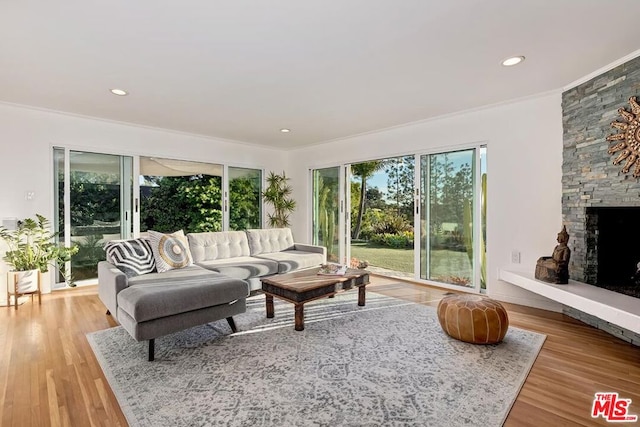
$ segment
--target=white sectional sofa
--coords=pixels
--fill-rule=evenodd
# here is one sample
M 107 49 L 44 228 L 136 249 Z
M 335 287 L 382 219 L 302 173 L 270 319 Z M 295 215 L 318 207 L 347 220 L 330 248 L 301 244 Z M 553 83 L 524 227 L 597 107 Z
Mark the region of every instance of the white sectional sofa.
M 267 276 L 318 266 L 326 262 L 326 250 L 323 246 L 308 245 L 295 243 L 290 229 L 286 228 L 278 229 L 258 229 L 243 231 L 196 233 L 187 234 L 192 257 L 195 265 L 234 278 L 240 279 L 248 283 L 250 291 L 261 289 L 260 278 Z
M 245 298 L 253 291 L 261 289 L 261 277 L 315 267 L 326 262 L 326 248 L 319 246 L 294 243 L 290 228 L 220 232 L 188 233 L 187 237 L 193 265 L 165 272 L 154 272 L 131 277 L 108 261 L 99 262 L 98 271 L 98 294 L 108 311 L 138 341 L 149 340 L 149 361 L 154 359 L 154 338 L 205 323 L 225 318 L 235 333 L 235 326 L 232 316 L 246 311 Z

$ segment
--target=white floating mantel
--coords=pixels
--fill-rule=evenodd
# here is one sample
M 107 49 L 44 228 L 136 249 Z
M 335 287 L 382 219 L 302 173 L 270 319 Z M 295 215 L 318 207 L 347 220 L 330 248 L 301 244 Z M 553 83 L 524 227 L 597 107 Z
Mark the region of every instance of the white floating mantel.
M 499 279 L 586 313 L 636 333 L 640 333 L 640 299 L 595 286 L 571 280 L 565 285 L 556 285 L 536 280 L 532 274 L 516 271 L 505 270 L 501 269 L 499 273 Z

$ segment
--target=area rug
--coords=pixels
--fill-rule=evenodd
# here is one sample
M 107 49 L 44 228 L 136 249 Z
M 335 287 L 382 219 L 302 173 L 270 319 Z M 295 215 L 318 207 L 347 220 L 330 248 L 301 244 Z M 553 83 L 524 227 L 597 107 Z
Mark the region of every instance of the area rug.
M 357 307 L 357 291 L 305 305 L 305 330 L 297 333 L 293 327 L 293 305 L 276 301 L 274 319 L 265 319 L 264 296 L 249 298 L 247 313 L 235 317 L 240 332 L 232 335 L 224 320 L 156 339 L 156 361 L 146 362 L 147 344 L 134 341 L 123 328 L 117 327 L 88 334 L 88 339 L 130 426 L 487 426 L 502 425 L 545 339 L 543 335 L 511 327 L 502 344 L 485 346 L 462 343 L 442 333 L 434 308 L 368 292 L 366 307 Z

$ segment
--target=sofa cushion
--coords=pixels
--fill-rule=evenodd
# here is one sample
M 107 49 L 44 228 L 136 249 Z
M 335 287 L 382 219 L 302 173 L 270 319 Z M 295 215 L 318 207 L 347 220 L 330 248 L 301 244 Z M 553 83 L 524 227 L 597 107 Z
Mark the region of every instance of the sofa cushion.
M 124 273 L 129 278 L 149 273 L 156 271 L 156 268 L 152 249 L 147 239 L 132 239 L 128 240 L 110 241 L 105 245 L 106 259 Z
M 279 262 L 278 263 L 278 273 L 286 273 L 295 270 L 313 267 L 318 267 L 325 262 L 325 258 L 323 254 L 314 252 L 309 252 L 297 250 L 287 250 L 282 252 L 265 253 L 258 255 L 259 258 L 263 258 Z
M 219 275 L 214 278 L 210 277 L 205 279 L 169 282 L 131 286 L 117 294 L 118 307 L 126 312 L 138 322 L 142 322 L 213 306 L 230 303 L 239 299 L 246 298 L 248 294 L 248 285 L 243 281 Z
M 193 263 L 190 252 L 188 241 L 182 230 L 169 234 L 165 234 L 150 230 L 148 232 L 155 261 L 158 272 L 166 272 L 173 269 L 182 268 L 192 265 Z
M 214 279 L 218 278 L 220 275 L 219 273 L 202 268 L 196 265 L 192 265 L 181 269 L 176 269 L 165 272 L 157 272 L 134 277 L 128 279 L 129 286 L 147 283 L 176 283 L 191 280 L 205 280 L 209 278 Z
M 191 254 L 195 263 L 199 263 L 205 261 L 247 256 L 250 255 L 247 236 L 244 231 L 228 231 L 224 232 L 213 232 L 191 233 L 187 234 Z
M 278 262 L 268 259 L 244 256 L 245 257 L 239 257 L 226 259 L 205 261 L 198 263 L 198 266 L 220 273 L 226 276 L 244 280 L 256 277 L 261 277 L 278 273 Z
M 251 256 L 255 256 L 260 254 L 277 252 L 294 248 L 294 241 L 290 228 L 276 228 L 274 229 L 254 229 L 246 231 L 248 239 L 249 247 Z

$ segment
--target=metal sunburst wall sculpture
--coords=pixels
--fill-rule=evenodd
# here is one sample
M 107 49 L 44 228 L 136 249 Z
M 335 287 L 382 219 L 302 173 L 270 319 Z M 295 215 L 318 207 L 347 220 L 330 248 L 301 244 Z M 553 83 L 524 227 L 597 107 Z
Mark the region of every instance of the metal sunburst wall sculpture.
M 620 133 L 608 136 L 606 141 L 620 141 L 608 149 L 608 153 L 611 154 L 621 151 L 613 162 L 616 166 L 626 159 L 626 161 L 622 169 L 623 173 L 627 174 L 632 166 L 635 164 L 633 175 L 634 179 L 640 177 L 640 106 L 637 101 L 635 96 L 629 97 L 629 103 L 631 107 L 631 112 L 626 111 L 624 108 L 619 108 L 618 112 L 627 122 L 613 121 L 611 126 L 620 130 Z

